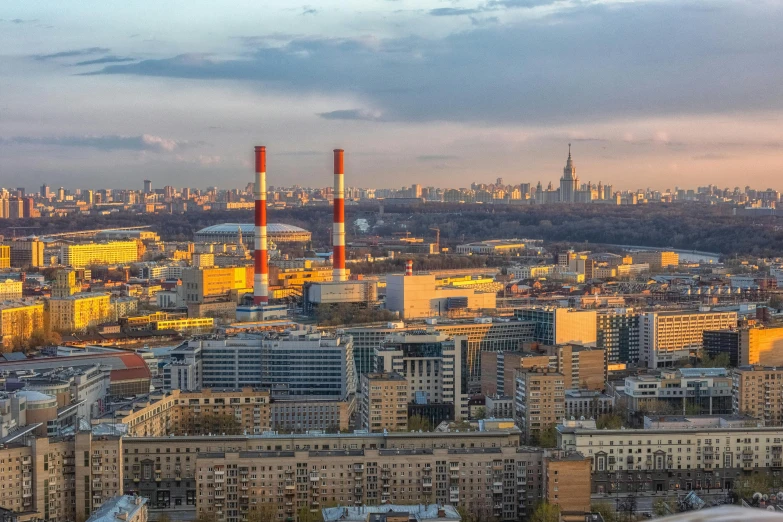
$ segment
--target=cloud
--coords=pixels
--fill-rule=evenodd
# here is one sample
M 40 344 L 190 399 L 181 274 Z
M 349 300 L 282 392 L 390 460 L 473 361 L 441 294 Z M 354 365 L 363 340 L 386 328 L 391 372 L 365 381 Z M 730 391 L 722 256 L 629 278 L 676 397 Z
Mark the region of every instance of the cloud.
M 318 116 L 324 119 L 331 120 L 344 120 L 367 121 L 383 121 L 382 116 L 378 113 L 361 109 L 347 109 L 345 110 L 338 110 L 322 113 L 318 113 Z
M 444 161 L 458 159 L 458 156 L 454 155 L 440 155 L 434 154 L 432 155 L 421 155 L 416 157 L 417 161 L 424 162 L 440 161 Z
M 126 57 L 122 57 L 111 55 L 107 55 L 100 58 L 85 61 L 77 62 L 74 66 L 80 66 L 97 65 L 113 63 L 120 63 L 136 61 L 136 58 Z
M 445 8 L 439 8 L 431 9 L 428 13 L 432 16 L 451 16 L 472 15 L 482 13 L 484 10 L 481 8 L 451 8 L 447 7 Z
M 310 6 L 303 6 L 302 9 L 302 15 L 313 15 L 318 13 L 318 10 Z
M 109 65 L 92 74 L 112 74 L 191 79 L 195 81 L 238 80 L 268 92 L 357 97 L 383 115 L 383 121 L 429 121 L 492 124 L 567 124 L 676 115 L 733 114 L 739 111 L 783 111 L 783 62 L 777 59 L 783 51 L 783 7 L 721 1 L 711 10 L 693 9 L 689 0 L 643 3 L 567 3 L 568 9 L 500 24 L 477 26 L 442 37 L 364 38 L 302 37 L 272 44 L 262 43 L 237 57 L 222 60 L 206 54 L 188 54 L 134 63 Z M 378 120 L 377 116 L 355 109 L 320 114 L 325 119 Z
M 92 148 L 105 151 L 122 150 L 148 151 L 159 152 L 172 152 L 188 143 L 148 134 L 135 136 L 122 136 L 116 135 L 94 136 L 31 137 L 20 136 L 4 139 L 0 138 L 0 145 L 18 145 L 51 146 L 85 148 Z
M 10 23 L 18 25 L 35 23 L 39 21 L 38 19 L 26 19 L 17 18 L 8 20 L 4 19 L 0 19 L 0 22 L 3 22 Z
M 89 47 L 91 48 L 74 49 L 50 54 L 36 55 L 35 59 L 40 61 L 63 58 L 87 56 L 95 54 L 103 54 L 108 53 L 111 49 L 99 47 Z

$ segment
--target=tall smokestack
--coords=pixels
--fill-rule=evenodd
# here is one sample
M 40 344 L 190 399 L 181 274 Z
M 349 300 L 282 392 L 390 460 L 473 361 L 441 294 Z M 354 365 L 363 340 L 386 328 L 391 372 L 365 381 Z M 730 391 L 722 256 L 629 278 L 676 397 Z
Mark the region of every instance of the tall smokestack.
M 413 274 L 413 261 L 411 260 L 407 260 L 406 263 L 405 276 L 412 276 Z
M 334 149 L 334 200 L 333 239 L 333 281 L 346 281 L 345 264 L 345 239 L 344 216 L 344 151 L 341 149 Z
M 268 287 L 269 283 L 268 274 L 267 229 L 267 211 L 266 202 L 267 196 L 266 173 L 266 146 L 255 146 L 255 173 L 254 196 L 255 203 L 254 222 L 254 296 L 253 301 L 254 305 L 264 305 L 268 303 Z

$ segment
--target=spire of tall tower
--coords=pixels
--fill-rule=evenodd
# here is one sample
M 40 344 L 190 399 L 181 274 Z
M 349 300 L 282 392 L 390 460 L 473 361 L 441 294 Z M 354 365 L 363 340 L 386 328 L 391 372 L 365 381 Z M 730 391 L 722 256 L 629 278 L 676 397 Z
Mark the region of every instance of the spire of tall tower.
M 568 159 L 571 159 L 571 143 L 569 143 L 568 146 L 568 151 L 569 149 L 568 155 Z

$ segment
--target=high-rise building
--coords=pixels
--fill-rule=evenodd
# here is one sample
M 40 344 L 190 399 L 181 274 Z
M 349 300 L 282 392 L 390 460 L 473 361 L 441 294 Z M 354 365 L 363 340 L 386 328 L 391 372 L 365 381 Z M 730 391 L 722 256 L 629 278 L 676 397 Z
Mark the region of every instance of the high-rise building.
M 12 267 L 24 268 L 31 267 L 41 267 L 46 265 L 44 258 L 44 243 L 36 238 L 29 240 L 14 240 L 9 243 L 10 249 L 10 262 Z
M 10 246 L 6 245 L 0 245 L 0 269 L 5 269 L 11 267 L 11 251 Z
M 533 340 L 545 345 L 557 345 L 571 343 L 583 345 L 595 345 L 597 337 L 597 312 L 593 310 L 577 310 L 566 308 L 533 307 L 529 308 L 517 309 L 514 313 L 516 318 L 522 321 L 528 321 L 535 324 Z
M 650 368 L 660 368 L 673 366 L 675 362 L 696 355 L 703 347 L 703 331 L 708 330 L 728 329 L 737 325 L 737 312 L 699 311 L 671 311 L 669 312 L 647 312 L 641 315 L 641 347 L 640 360 Z
M 569 151 L 566 165 L 564 168 L 564 174 L 560 181 L 560 202 L 571 203 L 576 202 L 576 193 L 579 186 L 578 182 L 579 182 L 571 155 L 571 146 L 569 143 Z
M 359 416 L 362 428 L 372 432 L 395 431 L 402 431 L 407 430 L 409 393 L 407 380 L 399 374 L 393 372 L 389 373 L 369 373 L 362 375 L 360 379 L 359 406 Z
M 766 426 L 783 426 L 783 368 L 758 366 L 744 366 L 733 370 L 733 412 L 742 415 L 748 415 L 763 421 Z
M 23 302 L 0 304 L 0 337 L 4 346 L 10 347 L 15 338 L 28 339 L 36 331 L 43 331 L 45 326 L 44 311 L 44 304 L 40 302 L 31 303 Z
M 143 192 L 144 194 L 148 194 L 152 193 L 152 181 L 150 180 L 145 179 L 143 182 Z
M 565 412 L 565 381 L 563 375 L 545 368 L 522 368 L 515 371 L 515 420 L 522 431 L 525 442 L 533 444 L 537 443 L 542 431 L 557 424 L 563 419 Z
M 601 310 L 597 316 L 597 336 L 596 345 L 606 350 L 609 363 L 637 363 L 640 356 L 640 313 L 632 309 L 620 309 Z
M 56 298 L 63 298 L 71 296 L 81 291 L 81 286 L 77 284 L 76 275 L 76 271 L 72 269 L 64 269 L 62 270 L 58 270 L 55 276 L 55 280 L 51 290 L 51 297 Z
M 416 397 L 418 403 L 441 404 L 454 404 L 454 415 L 457 420 L 468 417 L 468 390 L 467 386 L 468 372 L 463 363 L 467 348 L 467 338 L 463 336 L 448 337 L 445 333 L 421 331 L 391 334 L 376 351 L 378 372 L 396 372 L 406 380 L 408 385 L 408 396 L 412 398 Z
M 51 196 L 51 189 L 49 185 L 45 183 L 41 185 L 40 194 L 41 197 L 48 200 Z

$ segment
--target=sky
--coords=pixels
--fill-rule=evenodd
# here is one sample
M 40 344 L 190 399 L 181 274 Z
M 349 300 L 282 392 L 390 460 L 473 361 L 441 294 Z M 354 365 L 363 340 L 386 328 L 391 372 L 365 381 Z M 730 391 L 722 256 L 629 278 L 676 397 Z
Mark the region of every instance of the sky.
M 331 184 L 331 150 L 346 149 L 346 185 L 395 188 L 417 183 L 424 186 L 468 187 L 471 182 L 559 183 L 570 142 L 579 180 L 611 184 L 617 189 L 694 187 L 708 185 L 783 189 L 783 1 L 699 0 L 309 0 L 309 4 L 288 0 L 133 0 L 6 0 L 0 3 L 0 186 L 36 189 L 43 183 L 70 188 L 141 188 L 146 177 L 156 186 L 241 188 L 253 179 L 252 146 L 267 145 L 269 185 L 327 186 Z

